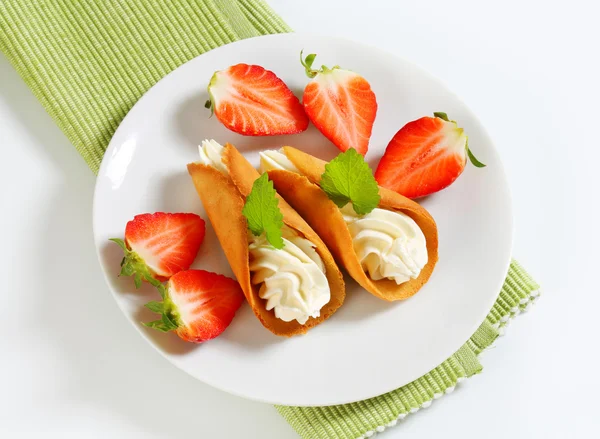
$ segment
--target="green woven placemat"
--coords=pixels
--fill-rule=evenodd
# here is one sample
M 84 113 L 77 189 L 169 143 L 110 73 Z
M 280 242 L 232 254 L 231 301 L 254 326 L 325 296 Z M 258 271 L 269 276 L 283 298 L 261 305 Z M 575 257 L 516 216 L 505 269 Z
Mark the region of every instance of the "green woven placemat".
M 97 173 L 105 150 L 118 125 L 138 99 L 161 78 L 185 62 L 209 50 L 243 38 L 292 31 L 262 0 L 105 0 L 82 1 L 72 0 L 0 0 L 0 48 L 51 116 L 77 149 L 93 171 Z M 393 425 L 408 414 L 430 405 L 432 400 L 452 391 L 458 382 L 483 370 L 476 356 L 494 341 L 511 317 L 531 306 L 539 292 L 539 287 L 514 260 L 505 283 L 493 308 L 484 323 L 464 346 L 442 364 L 414 382 L 392 392 L 366 401 L 332 407 L 306 408 L 277 406 L 277 409 L 302 438 L 309 439 L 368 437 Z
M 93 171 L 97 173 L 105 150 L 118 125 L 138 99 L 160 79 L 185 62 L 211 49 L 245 38 L 273 33 L 290 32 L 290 28 L 263 2 L 258 0 L 85 0 L 1 0 L 0 5 L 0 48 L 57 124 L 77 149 Z

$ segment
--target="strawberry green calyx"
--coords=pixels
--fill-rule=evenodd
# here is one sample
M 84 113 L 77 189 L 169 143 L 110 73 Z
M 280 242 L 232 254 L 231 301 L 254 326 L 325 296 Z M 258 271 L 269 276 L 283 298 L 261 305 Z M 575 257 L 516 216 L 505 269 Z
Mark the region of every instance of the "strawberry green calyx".
M 109 240 L 112 241 L 119 245 L 124 250 L 124 256 L 121 262 L 121 269 L 120 276 L 133 276 L 136 288 L 140 288 L 142 280 L 145 280 L 156 287 L 163 285 L 156 278 L 155 280 L 153 273 L 140 256 L 136 253 L 130 250 L 122 239 L 117 238 L 113 238 Z
M 209 98 L 205 103 L 204 107 L 208 109 L 210 109 L 211 113 L 209 117 L 212 117 L 214 114 L 214 98 L 212 93 L 211 92 L 211 87 L 212 87 L 216 84 L 217 78 L 217 73 L 219 72 L 215 72 L 211 78 L 211 79 L 207 88 L 207 93 L 208 91 Z
M 304 66 L 305 70 L 307 76 L 312 79 L 313 78 L 319 73 L 317 70 L 313 70 L 312 68 L 312 64 L 313 64 L 316 57 L 316 54 L 310 54 L 306 56 L 306 58 L 303 57 L 303 50 L 301 50 L 300 55 L 300 61 L 303 66 Z
M 308 54 L 305 59 L 303 56 L 303 50 L 301 50 L 300 55 L 300 63 L 304 66 L 306 75 L 310 78 L 314 78 L 317 74 L 322 73 L 326 73 L 336 69 L 341 68 L 337 65 L 330 69 L 324 65 L 321 66 L 321 69 L 317 70 L 313 69 L 312 66 L 317 55 L 315 54 Z
M 180 317 L 175 305 L 170 299 L 166 291 L 165 287 L 161 285 L 162 289 L 161 294 L 163 297 L 163 301 L 151 301 L 144 306 L 155 313 L 161 314 L 161 318 L 154 321 L 143 323 L 146 326 L 164 332 L 168 332 L 177 329 L 182 325 Z
M 434 117 L 436 117 L 444 120 L 448 122 L 450 122 L 449 117 L 448 119 L 447 113 L 443 112 L 434 112 Z
M 486 165 L 479 161 L 474 155 L 468 145 L 468 140 L 467 138 L 466 147 L 467 154 L 471 162 L 475 167 L 480 168 L 486 167 Z
M 212 117 L 214 113 L 214 108 L 211 99 L 208 99 L 205 103 L 204 107 L 208 109 L 210 109 L 211 113 L 209 117 Z
M 480 168 L 486 167 L 486 165 L 479 161 L 474 155 L 470 149 L 468 145 L 468 136 L 465 145 L 466 151 L 470 161 L 475 167 Z M 450 120 L 445 112 L 434 112 L 434 117 L 436 117 L 448 122 L 451 122 L 457 125 L 456 121 Z

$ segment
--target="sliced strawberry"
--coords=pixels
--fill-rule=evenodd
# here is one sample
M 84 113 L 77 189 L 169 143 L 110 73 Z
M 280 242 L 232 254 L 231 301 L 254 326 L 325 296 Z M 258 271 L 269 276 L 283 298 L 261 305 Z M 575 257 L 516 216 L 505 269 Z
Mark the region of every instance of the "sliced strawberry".
M 144 324 L 164 332 L 174 330 L 181 339 L 192 342 L 199 343 L 215 338 L 223 332 L 229 325 L 245 297 L 238 282 L 222 275 L 201 270 L 186 270 L 178 273 L 171 277 L 165 288 L 160 284 L 159 289 L 163 298 L 162 302 L 153 301 L 145 306 L 154 312 L 162 314 L 161 319 Z
M 212 109 L 218 120 L 231 130 L 237 133 L 250 136 L 265 136 L 300 133 L 308 128 L 308 119 L 298 99 L 279 77 L 272 72 L 257 65 L 237 64 L 225 70 L 215 72 L 209 84 L 208 89 L 210 99 L 205 106 Z
M 312 67 L 316 54 L 310 54 L 303 60 L 301 51 L 301 61 L 306 70 L 306 74 L 312 79 L 305 88 L 303 96 L 303 103 L 306 113 L 313 124 L 333 143 L 343 152 L 352 147 L 364 156 L 367 152 L 370 138 L 377 110 L 377 104 L 375 95 L 366 79 L 355 72 L 342 69 L 337 66 L 330 69 L 323 65 L 320 70 L 313 70 Z
M 133 220 L 127 223 L 125 231 L 125 241 L 115 238 L 111 240 L 117 243 L 124 251 L 125 255 L 121 263 L 121 275 L 134 276 L 135 285 L 139 288 L 143 279 L 154 284 L 158 281 L 164 281 L 180 271 L 187 270 L 194 261 L 205 234 L 205 221 L 197 215 L 189 213 L 168 213 L 158 212 L 153 214 L 143 214 L 135 216 Z
M 462 128 L 458 128 L 455 121 L 449 121 L 446 113 L 436 112 L 433 117 L 423 117 L 407 124 L 397 132 L 388 145 L 375 173 L 375 177 L 380 185 L 397 192 L 409 198 L 416 198 L 425 196 L 441 190 L 453 183 L 463 171 L 466 164 L 467 155 L 476 168 L 486 166 L 475 158 L 469 149 L 467 136 Z

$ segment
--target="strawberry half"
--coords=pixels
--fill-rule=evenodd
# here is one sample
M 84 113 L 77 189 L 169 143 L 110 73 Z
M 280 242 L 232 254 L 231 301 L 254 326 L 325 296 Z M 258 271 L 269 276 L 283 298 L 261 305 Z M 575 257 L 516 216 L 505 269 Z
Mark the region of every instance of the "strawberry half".
M 161 319 L 147 323 L 145 325 L 164 332 L 173 330 L 181 339 L 191 342 L 200 343 L 214 338 L 221 334 L 229 325 L 245 297 L 238 282 L 222 275 L 202 270 L 189 270 L 179 272 L 171 277 L 166 286 L 159 285 L 159 289 L 163 298 L 161 302 L 154 301 L 146 304 L 147 309 L 162 315 Z
M 467 155 L 475 167 L 485 167 L 485 165 L 477 160 L 468 147 L 468 138 L 463 129 L 457 127 L 456 121 L 450 121 L 446 113 L 436 112 L 433 117 L 423 117 L 407 124 L 397 132 L 388 145 L 384 154 L 380 161 L 374 176 L 380 185 L 397 192 L 409 198 L 416 198 L 425 196 L 444 189 L 455 181 L 465 168 Z
M 169 278 L 180 271 L 187 270 L 194 261 L 205 234 L 205 221 L 197 215 L 189 213 L 168 213 L 158 212 L 151 214 L 144 214 L 138 215 L 126 225 L 124 241 L 118 238 L 110 239 L 123 249 L 125 254 L 121 264 L 121 275 L 134 276 L 135 286 L 139 288 L 143 279 L 155 285 Z
M 280 78 L 272 72 L 257 65 L 237 64 L 225 70 L 215 72 L 210 81 L 208 88 L 210 98 L 204 106 L 211 109 L 221 123 L 230 130 L 240 134 L 251 136 L 265 136 L 300 133 L 308 128 L 308 119 L 298 99 Z
M 377 104 L 375 95 L 366 79 L 354 72 L 335 66 L 331 69 L 323 65 L 319 71 L 311 68 L 317 54 L 310 54 L 304 59 L 301 51 L 301 63 L 305 68 L 307 76 L 312 79 L 305 88 L 303 96 L 303 103 L 306 113 L 313 124 L 333 143 L 342 151 L 353 148 L 362 155 L 366 154 L 377 110 Z

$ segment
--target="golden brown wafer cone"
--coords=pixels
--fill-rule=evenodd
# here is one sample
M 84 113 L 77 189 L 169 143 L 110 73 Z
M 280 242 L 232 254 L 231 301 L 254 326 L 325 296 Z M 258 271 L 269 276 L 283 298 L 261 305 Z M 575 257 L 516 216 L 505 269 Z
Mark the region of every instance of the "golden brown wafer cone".
M 330 289 L 331 299 L 321 310 L 318 318 L 310 318 L 303 326 L 296 321 L 286 322 L 275 317 L 274 311 L 266 311 L 266 301 L 258 297 L 259 286 L 252 285 L 249 267 L 249 257 L 246 219 L 242 214 L 245 198 L 250 193 L 254 180 L 261 176 L 242 155 L 231 144 L 226 144 L 223 159 L 229 170 L 229 177 L 210 166 L 198 163 L 188 163 L 188 170 L 230 265 L 254 313 L 265 327 L 275 334 L 288 337 L 303 333 L 330 317 L 343 303 L 345 296 L 345 287 L 342 275 L 329 251 L 321 239 L 295 211 L 279 196 L 279 204 L 285 224 L 313 243 L 324 264 Z
M 336 259 L 360 285 L 375 296 L 388 301 L 402 300 L 414 295 L 429 279 L 438 260 L 438 236 L 435 221 L 425 209 L 415 202 L 397 193 L 381 187 L 379 191 L 381 198 L 379 207 L 404 213 L 412 218 L 422 230 L 426 239 L 428 255 L 428 261 L 417 278 L 398 285 L 395 281 L 386 279 L 374 281 L 364 272 L 353 248 L 352 237 L 337 205 L 328 198 L 318 185 L 325 168 L 326 162 L 289 146 L 285 146 L 282 151 L 298 169 L 302 175 L 290 171 L 274 170 L 268 172 L 270 180 L 272 180 L 276 189 L 319 235 L 327 245 Z

